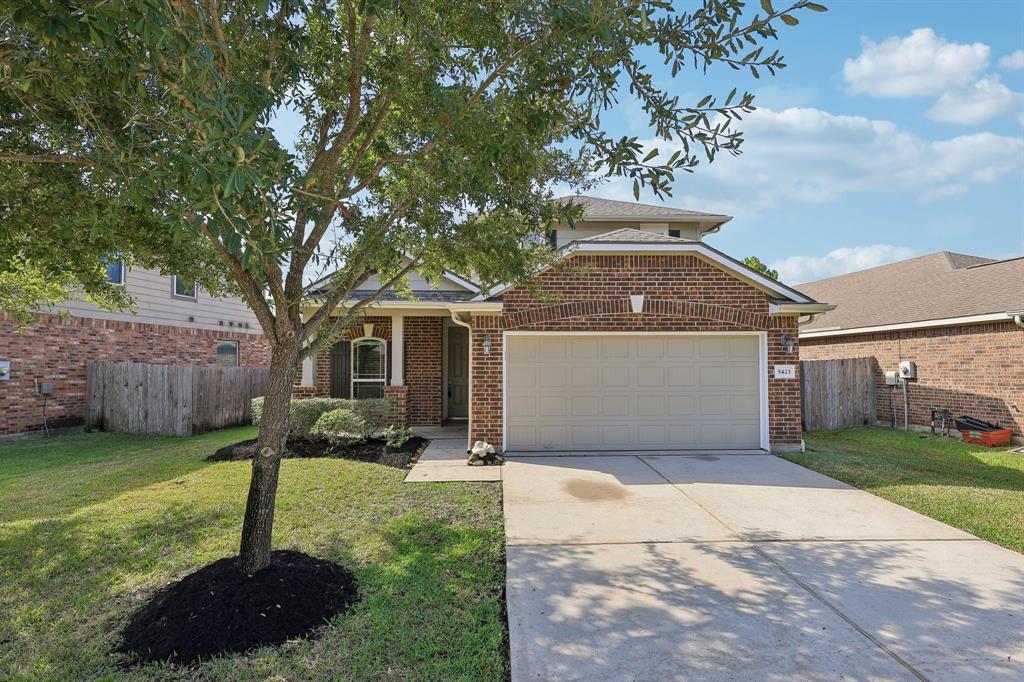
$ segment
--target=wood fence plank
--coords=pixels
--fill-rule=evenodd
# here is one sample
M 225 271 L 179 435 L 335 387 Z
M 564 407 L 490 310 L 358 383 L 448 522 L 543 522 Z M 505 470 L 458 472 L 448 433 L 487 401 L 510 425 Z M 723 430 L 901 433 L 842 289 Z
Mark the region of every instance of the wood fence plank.
M 118 362 L 92 361 L 87 367 L 86 415 L 89 426 L 110 431 L 140 434 L 185 436 L 210 430 L 251 423 L 250 399 L 264 394 L 269 378 L 269 370 L 265 368 L 229 368 Z
M 804 429 L 809 430 L 841 428 L 875 423 L 875 406 L 873 362 L 872 358 L 843 358 L 801 362 L 801 401 Z

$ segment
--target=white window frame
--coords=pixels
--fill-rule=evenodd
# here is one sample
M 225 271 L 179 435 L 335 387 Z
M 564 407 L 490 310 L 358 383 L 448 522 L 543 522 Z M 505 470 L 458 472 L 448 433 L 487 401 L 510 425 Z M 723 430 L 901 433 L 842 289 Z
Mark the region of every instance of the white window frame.
M 382 398 L 383 396 L 383 390 L 387 385 L 388 351 L 388 345 L 386 340 L 380 337 L 364 336 L 351 340 L 350 345 L 350 393 L 352 399 L 356 399 L 356 394 L 355 387 L 357 383 L 362 384 L 380 384 L 382 388 Z M 369 379 L 363 378 L 357 380 L 356 365 L 356 348 L 358 343 L 367 341 L 372 341 L 380 343 L 383 347 L 382 354 L 383 361 L 381 377 Z
M 120 281 L 114 282 L 109 279 L 109 269 L 108 274 L 107 283 L 113 286 L 124 286 L 126 273 L 125 272 L 125 266 L 123 258 L 117 257 L 103 258 L 103 264 L 105 269 L 115 262 L 120 264 L 120 275 L 121 273 Z
M 191 296 L 178 293 L 178 281 L 186 281 L 179 275 L 172 275 L 172 297 L 187 300 L 196 301 L 198 297 L 198 282 L 193 282 L 193 293 Z

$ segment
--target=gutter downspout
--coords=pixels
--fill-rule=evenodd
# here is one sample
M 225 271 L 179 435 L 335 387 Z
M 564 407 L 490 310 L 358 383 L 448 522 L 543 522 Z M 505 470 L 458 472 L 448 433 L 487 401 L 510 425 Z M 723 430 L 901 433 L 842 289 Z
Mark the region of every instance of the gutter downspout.
M 472 400 L 474 379 L 473 376 L 473 354 L 472 350 L 473 342 L 473 332 L 472 325 L 466 322 L 459 317 L 459 313 L 453 308 L 449 308 L 449 310 L 452 322 L 467 329 L 469 340 L 469 364 L 468 399 L 467 440 L 466 449 L 467 455 L 472 449 L 471 431 L 473 416 Z
M 1016 326 L 1024 330 L 1024 312 L 1008 312 L 1007 314 L 1011 317 Z

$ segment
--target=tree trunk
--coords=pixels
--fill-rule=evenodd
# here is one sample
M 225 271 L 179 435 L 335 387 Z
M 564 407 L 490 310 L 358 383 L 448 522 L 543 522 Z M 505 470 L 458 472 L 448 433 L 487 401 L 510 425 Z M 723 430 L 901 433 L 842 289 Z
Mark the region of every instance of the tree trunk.
M 242 531 L 239 565 L 244 574 L 251 576 L 269 564 L 280 460 L 284 451 L 289 425 L 289 412 L 293 381 L 297 371 L 300 345 L 296 343 L 280 344 L 273 349 L 270 366 L 270 374 L 267 392 L 264 399 L 256 454 L 253 459 L 251 479 Z

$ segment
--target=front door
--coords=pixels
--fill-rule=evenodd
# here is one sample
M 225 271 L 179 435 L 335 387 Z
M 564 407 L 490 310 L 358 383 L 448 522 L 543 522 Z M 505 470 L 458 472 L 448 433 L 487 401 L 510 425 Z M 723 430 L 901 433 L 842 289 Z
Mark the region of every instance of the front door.
M 464 419 L 468 417 L 469 369 L 469 330 L 460 326 L 453 326 L 448 328 L 447 369 L 447 414 L 449 418 Z

